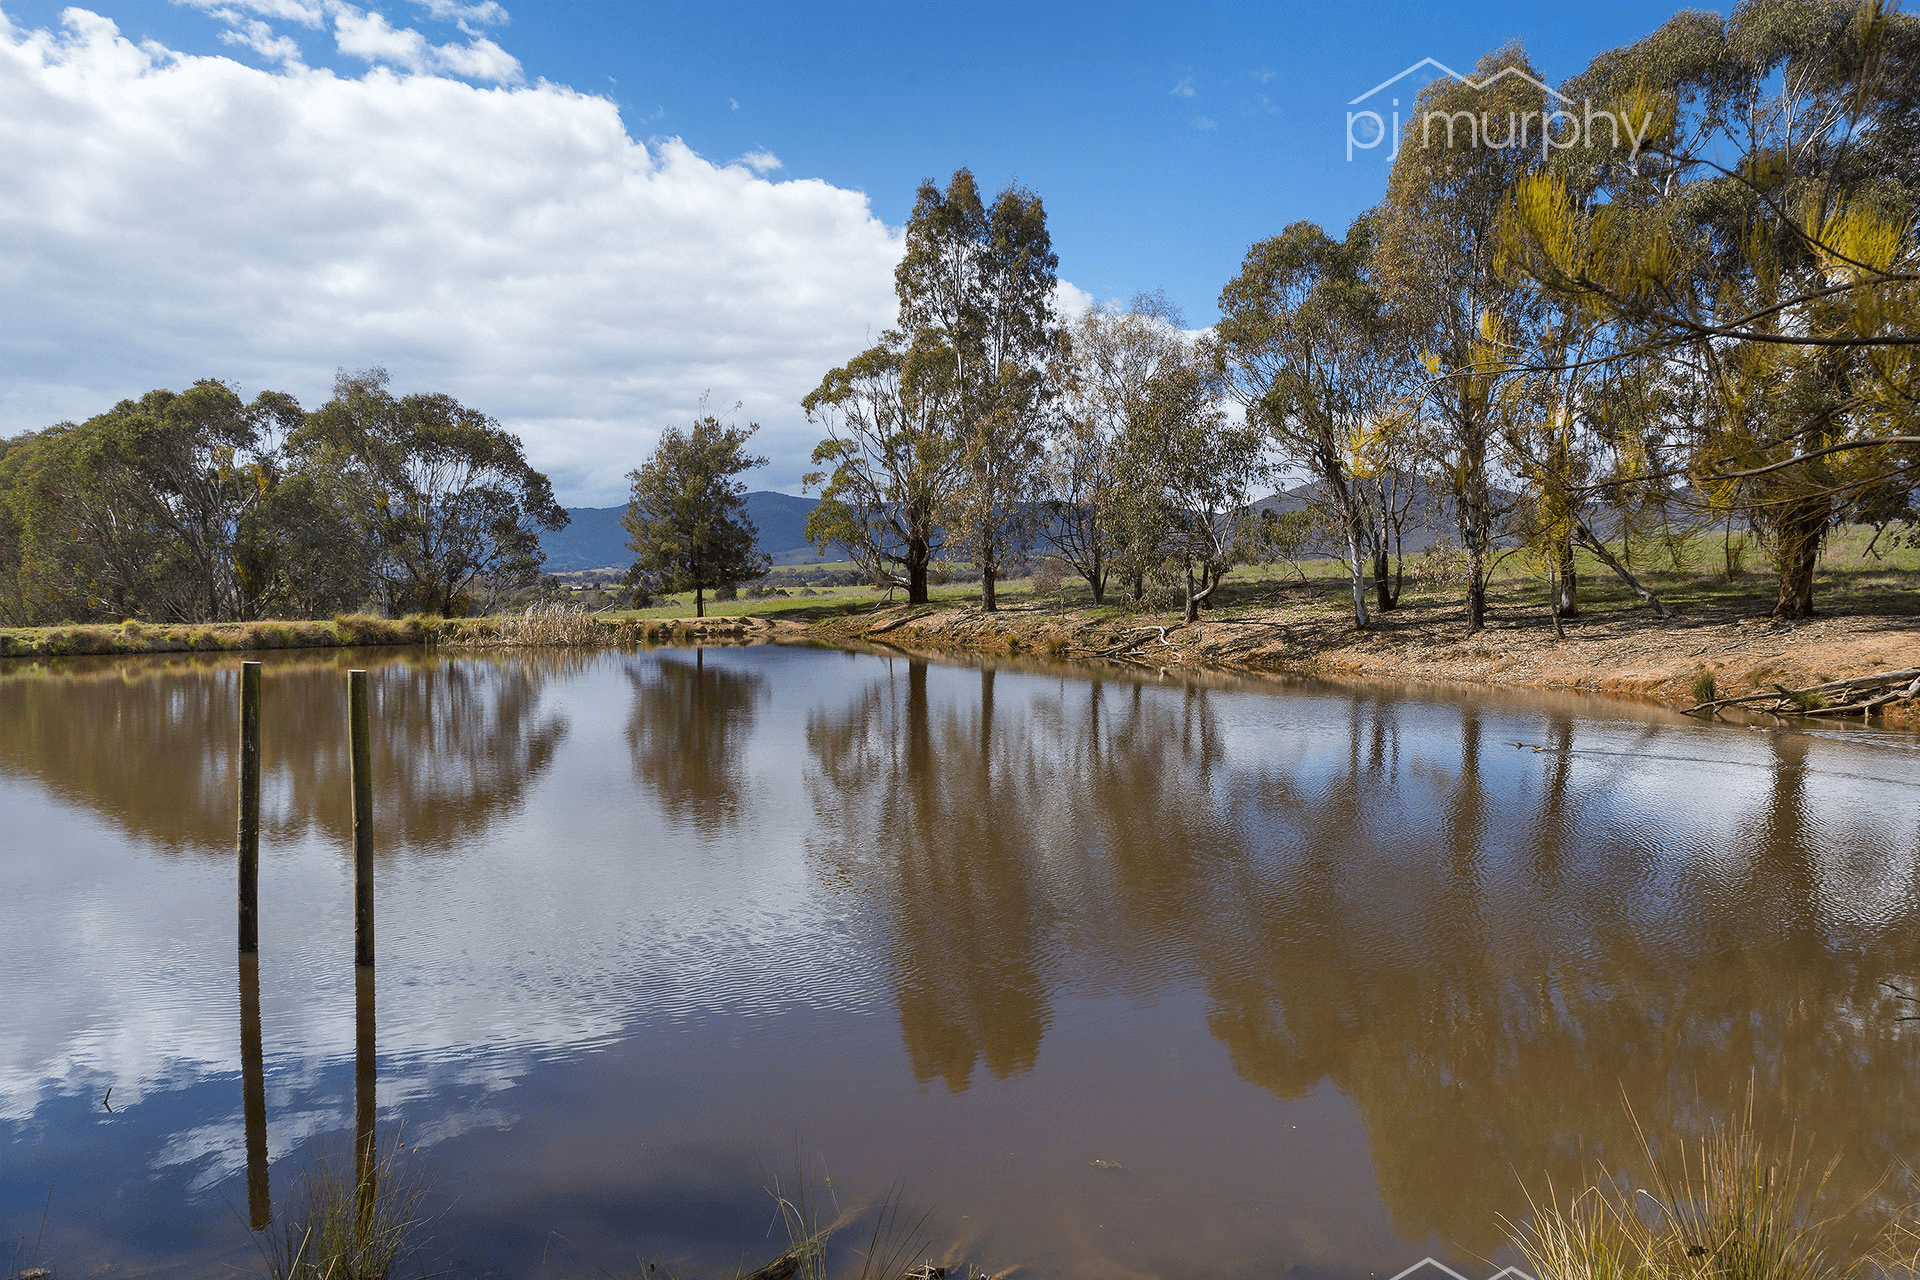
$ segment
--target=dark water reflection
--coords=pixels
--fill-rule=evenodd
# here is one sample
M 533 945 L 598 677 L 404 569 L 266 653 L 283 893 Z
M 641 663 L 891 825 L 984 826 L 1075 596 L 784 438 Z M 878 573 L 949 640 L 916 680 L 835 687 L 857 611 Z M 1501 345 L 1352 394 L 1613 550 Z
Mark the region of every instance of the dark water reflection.
M 439 1246 L 454 1269 L 569 1274 L 647 1254 L 721 1266 L 766 1253 L 764 1171 L 816 1150 L 855 1196 L 904 1176 L 939 1200 L 936 1230 L 1046 1271 L 1189 1274 L 1395 1271 L 1431 1249 L 1487 1254 L 1532 1187 L 1573 1185 L 1591 1160 L 1625 1163 L 1636 1143 L 1624 1100 L 1658 1131 L 1695 1131 L 1751 1090 L 1761 1126 L 1845 1155 L 1835 1179 L 1843 1199 L 1910 1193 L 1880 1174 L 1920 1152 L 1920 1060 L 1886 983 L 1920 976 L 1920 754 L 1894 734 L 1761 734 L 1555 696 L 1461 697 L 1379 689 L 1173 684 L 793 650 L 759 649 L 527 660 L 404 658 L 376 668 L 376 828 L 383 833 L 378 1114 L 421 1140 L 449 1196 Z M 294 660 L 267 672 L 262 957 L 253 997 L 233 998 L 228 865 L 234 672 L 101 663 L 60 676 L 0 675 L 0 801 L 15 837 L 0 868 L 45 934 L 0 941 L 14 1016 L 0 1034 L 1 1215 L 34 1214 L 52 1181 L 99 1199 L 62 1226 L 67 1249 L 168 1266 L 226 1251 L 256 1134 L 256 1085 L 236 1048 L 265 1022 L 264 1136 L 281 1196 L 309 1143 L 368 1126 L 374 986 L 355 983 L 348 957 L 344 678 L 337 663 Z M 174 1236 L 156 1240 L 126 1199 L 174 1211 Z M 84 1104 L 111 1083 L 131 1107 L 109 1119 Z M 547 1249 L 555 1231 L 578 1253 L 564 1266 Z
M 340 800 L 349 775 L 343 674 L 350 665 L 369 667 L 373 673 L 373 758 L 383 829 L 416 849 L 453 847 L 483 832 L 547 771 L 567 731 L 566 716 L 541 707 L 542 685 L 566 666 L 551 659 L 512 665 L 450 662 L 417 655 L 319 659 L 300 654 L 266 664 L 274 696 L 264 714 L 262 763 L 262 838 L 284 842 L 316 832 L 335 839 L 351 831 L 351 812 Z M 70 663 L 56 676 L 0 678 L 0 769 L 38 776 L 59 795 L 98 810 L 141 840 L 171 851 L 225 852 L 232 833 L 239 685 L 236 663 L 196 666 L 105 659 Z
M 756 709 L 766 701 L 766 678 L 758 673 L 706 665 L 704 650 L 694 650 L 689 661 L 672 655 L 627 671 L 634 693 L 627 731 L 635 780 L 654 794 L 663 810 L 676 818 L 692 818 L 702 829 L 737 823 L 748 783 L 744 756 Z

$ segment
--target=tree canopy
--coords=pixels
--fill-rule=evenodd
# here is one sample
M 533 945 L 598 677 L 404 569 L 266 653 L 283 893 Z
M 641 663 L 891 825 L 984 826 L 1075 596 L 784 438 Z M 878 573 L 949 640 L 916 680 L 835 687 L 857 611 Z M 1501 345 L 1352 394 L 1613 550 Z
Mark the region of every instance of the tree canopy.
M 313 617 L 361 607 L 452 614 L 480 610 L 533 579 L 541 559 L 536 528 L 562 528 L 567 521 L 544 476 L 528 465 L 518 440 L 491 419 L 443 395 L 391 396 L 383 370 L 340 376 L 332 400 L 309 415 L 284 393 L 264 392 L 247 403 L 227 384 L 204 379 L 183 392 L 155 390 L 94 417 L 17 437 L 0 445 L 0 617 L 17 624 L 138 618 L 169 622 L 231 621 L 270 616 Z
M 802 403 L 810 419 L 829 433 L 812 455 L 818 469 L 805 480 L 823 496 L 807 527 L 816 546 L 844 545 L 879 584 L 905 587 L 910 602 L 926 602 L 929 564 L 948 549 L 964 553 L 981 571 L 985 607 L 994 608 L 994 583 L 1029 538 L 1032 509 L 1040 499 L 1047 408 L 1054 392 L 1047 373 L 1062 339 L 1051 307 L 1057 266 L 1039 197 L 1011 185 L 986 206 L 970 171 L 962 167 L 943 190 L 930 180 L 921 183 L 907 229 L 906 251 L 895 275 L 899 322 L 879 343 L 828 374 Z
M 291 441 L 330 486 L 366 496 L 344 505 L 363 545 L 377 549 L 373 564 L 374 579 L 389 611 L 455 615 L 474 609 L 473 587 L 480 581 L 511 588 L 532 582 L 542 559 L 536 528 L 558 530 L 570 523 L 568 513 L 555 501 L 547 478 L 528 464 L 520 440 L 483 413 L 436 392 L 393 397 L 384 368 L 338 376 L 332 399 L 295 431 Z
M 630 474 L 631 498 L 622 522 L 637 558 L 634 568 L 666 592 L 694 591 L 697 616 L 704 616 L 705 592 L 765 576 L 771 561 L 756 549 L 757 531 L 744 506 L 745 484 L 735 479 L 742 472 L 766 465 L 766 458 L 748 455 L 746 446 L 759 424 L 741 428 L 723 423 L 706 413 L 685 430 L 671 426 L 664 430 L 650 459 Z

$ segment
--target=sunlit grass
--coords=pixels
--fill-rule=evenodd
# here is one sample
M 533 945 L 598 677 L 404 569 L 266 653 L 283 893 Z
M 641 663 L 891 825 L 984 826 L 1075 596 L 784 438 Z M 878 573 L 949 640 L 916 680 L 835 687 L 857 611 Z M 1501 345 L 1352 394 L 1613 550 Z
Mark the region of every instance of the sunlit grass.
M 1562 1200 L 1550 1185 L 1538 1200 L 1530 1192 L 1528 1221 L 1509 1225 L 1510 1239 L 1536 1280 L 1847 1280 L 1885 1266 L 1890 1256 L 1886 1241 L 1903 1239 L 1898 1232 L 1864 1240 L 1848 1226 L 1854 1206 L 1831 1205 L 1828 1184 L 1834 1163 L 1819 1166 L 1791 1139 L 1783 1150 L 1769 1150 L 1755 1133 L 1749 1106 L 1695 1140 L 1673 1139 L 1663 1155 L 1641 1130 L 1637 1166 L 1630 1170 L 1597 1170 L 1593 1180 Z
M 425 1224 L 426 1183 L 401 1135 L 396 1132 L 374 1156 L 369 1170 L 357 1172 L 352 1156 L 324 1150 L 316 1152 L 296 1184 L 289 1213 L 268 1251 L 269 1280 L 387 1280 L 412 1251 Z
M 1762 549 L 1750 534 L 1715 532 L 1674 537 L 1646 536 L 1609 549 L 1671 607 L 1765 614 L 1777 600 L 1777 583 Z M 1816 608 L 1831 614 L 1912 614 L 1914 590 L 1920 589 L 1920 548 L 1880 540 L 1876 558 L 1864 555 L 1873 531 L 1853 525 L 1831 532 L 1814 581 Z M 1350 579 L 1342 562 L 1324 556 L 1300 561 L 1235 566 L 1216 593 L 1209 613 L 1277 606 L 1338 620 L 1351 611 Z M 1036 594 L 1030 576 L 998 583 L 997 595 L 1003 610 L 1067 610 L 1086 620 L 1102 621 L 1179 611 L 1179 602 L 1165 584 L 1134 602 L 1130 583 L 1110 579 L 1104 604 L 1095 607 L 1088 584 L 1069 570 L 1058 589 Z M 708 617 L 759 616 L 815 621 L 870 611 L 906 600 L 904 592 L 858 586 L 814 588 L 816 594 L 706 603 Z M 1520 555 L 1502 549 L 1493 559 L 1488 599 L 1495 612 L 1544 612 L 1548 596 L 1547 578 Z M 1581 606 L 1595 612 L 1639 609 L 1640 601 L 1590 551 L 1575 549 Z M 1451 608 L 1463 603 L 1464 587 L 1423 585 L 1413 578 L 1422 554 L 1405 556 L 1400 603 L 1409 608 Z M 978 581 L 937 584 L 928 593 L 934 605 L 977 606 L 982 600 Z M 689 617 L 693 612 L 692 593 L 683 593 L 646 610 L 607 615 L 644 618 Z

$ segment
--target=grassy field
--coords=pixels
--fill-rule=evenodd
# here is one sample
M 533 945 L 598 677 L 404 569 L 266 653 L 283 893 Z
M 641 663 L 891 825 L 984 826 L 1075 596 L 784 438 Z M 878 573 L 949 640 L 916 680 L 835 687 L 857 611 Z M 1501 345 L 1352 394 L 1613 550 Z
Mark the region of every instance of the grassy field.
M 1736 534 L 1730 542 L 1717 534 L 1669 541 L 1653 537 L 1614 551 L 1643 582 L 1675 610 L 1708 609 L 1748 614 L 1769 614 L 1777 597 L 1777 582 L 1762 551 L 1748 535 Z M 1824 614 L 1910 615 L 1920 610 L 1920 547 L 1879 545 L 1880 559 L 1862 555 L 1872 531 L 1851 527 L 1836 531 L 1822 555 L 1815 591 L 1815 608 Z M 1340 562 L 1321 559 L 1237 567 L 1217 592 L 1211 613 L 1239 606 L 1285 604 L 1340 618 L 1350 614 L 1350 587 Z M 1095 609 L 1087 583 L 1069 573 L 1058 590 L 1037 598 L 1031 577 L 1007 580 L 997 590 L 1003 608 L 1066 608 L 1087 617 L 1117 620 L 1179 610 L 1180 597 L 1169 588 L 1152 592 L 1138 604 L 1118 581 L 1110 585 L 1105 604 Z M 905 599 L 903 592 L 864 587 L 814 588 L 818 594 L 706 603 L 709 617 L 756 616 L 814 622 L 850 616 Z M 1548 599 L 1548 579 L 1518 554 L 1504 554 L 1495 565 L 1488 598 L 1495 611 L 1537 611 L 1544 615 Z M 1594 611 L 1640 608 L 1637 598 L 1598 560 L 1584 550 L 1575 553 L 1582 607 Z M 1420 580 L 1424 557 L 1410 556 L 1405 566 L 1404 603 L 1433 606 L 1464 598 L 1458 582 Z M 653 608 L 610 615 L 646 619 L 690 617 L 694 611 L 692 593 L 682 593 Z M 977 581 L 932 587 L 933 604 L 961 605 L 981 600 Z

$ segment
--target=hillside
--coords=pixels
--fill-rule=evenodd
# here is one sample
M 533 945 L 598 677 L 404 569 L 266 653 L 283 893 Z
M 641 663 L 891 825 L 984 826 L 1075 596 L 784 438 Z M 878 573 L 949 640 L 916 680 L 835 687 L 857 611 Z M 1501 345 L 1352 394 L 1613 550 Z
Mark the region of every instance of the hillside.
M 633 559 L 620 521 L 625 506 L 569 508 L 573 523 L 559 533 L 543 533 L 540 540 L 548 558 L 544 567 L 551 572 L 627 567 Z M 759 532 L 759 544 L 776 566 L 817 564 L 829 559 L 845 559 L 845 555 L 821 556 L 805 539 L 806 519 L 819 500 L 771 491 L 754 491 L 745 496 L 747 511 Z M 1451 501 L 1443 494 L 1429 494 L 1423 482 L 1415 479 L 1404 549 L 1410 555 L 1424 550 L 1453 527 Z M 1313 485 L 1298 485 L 1255 502 L 1254 510 L 1289 511 L 1306 506 L 1316 493 Z

